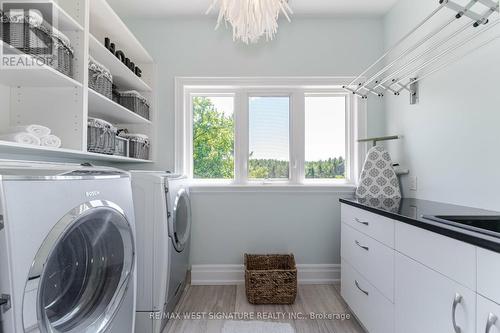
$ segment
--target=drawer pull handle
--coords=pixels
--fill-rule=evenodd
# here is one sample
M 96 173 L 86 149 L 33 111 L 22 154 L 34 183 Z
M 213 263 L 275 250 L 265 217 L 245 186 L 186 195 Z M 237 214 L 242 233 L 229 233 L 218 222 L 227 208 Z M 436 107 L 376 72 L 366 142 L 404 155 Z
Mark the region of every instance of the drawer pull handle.
M 497 323 L 498 319 L 498 317 L 492 313 L 490 313 L 488 317 L 488 319 L 486 327 L 485 333 L 489 333 L 492 327 Z
M 361 245 L 359 241 L 356 240 L 355 243 L 357 246 L 367 251 L 369 251 L 369 247 L 363 246 Z
M 456 293 L 456 295 L 455 295 L 452 307 L 452 320 L 454 331 L 456 333 L 461 333 L 461 329 L 456 323 L 456 310 L 458 305 L 463 302 L 463 298 L 460 294 Z
M 369 292 L 362 289 L 359 284 L 357 280 L 355 280 L 355 284 L 358 289 L 367 296 L 369 296 Z
M 366 226 L 369 226 L 369 222 L 363 221 L 358 218 L 355 218 L 355 221 Z

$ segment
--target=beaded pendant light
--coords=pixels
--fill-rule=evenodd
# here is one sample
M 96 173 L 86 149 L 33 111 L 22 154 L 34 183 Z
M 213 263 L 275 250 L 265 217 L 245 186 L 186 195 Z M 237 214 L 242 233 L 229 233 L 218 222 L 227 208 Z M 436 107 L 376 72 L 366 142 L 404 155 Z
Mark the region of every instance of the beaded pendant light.
M 267 41 L 273 40 L 278 30 L 278 19 L 281 12 L 290 23 L 293 12 L 288 4 L 288 0 L 214 0 L 212 4 L 207 11 L 208 15 L 219 3 L 220 9 L 217 21 L 216 29 L 218 29 L 223 22 L 227 25 L 228 22 L 232 27 L 233 31 L 233 41 L 239 40 L 247 44 L 258 42 L 263 35 Z

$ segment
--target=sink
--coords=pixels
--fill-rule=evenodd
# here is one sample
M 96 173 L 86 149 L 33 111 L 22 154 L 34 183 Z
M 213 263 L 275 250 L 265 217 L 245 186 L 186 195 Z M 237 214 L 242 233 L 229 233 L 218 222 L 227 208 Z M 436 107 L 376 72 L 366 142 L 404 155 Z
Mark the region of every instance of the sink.
M 500 216 L 455 216 L 438 215 L 434 216 L 422 216 L 425 218 L 437 222 L 443 223 L 457 227 L 497 237 L 500 237 Z

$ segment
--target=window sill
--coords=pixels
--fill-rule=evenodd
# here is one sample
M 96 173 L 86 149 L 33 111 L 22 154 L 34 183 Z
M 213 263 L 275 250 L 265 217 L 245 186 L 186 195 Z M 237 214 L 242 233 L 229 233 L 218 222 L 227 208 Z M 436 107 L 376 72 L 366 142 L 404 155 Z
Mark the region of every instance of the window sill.
M 349 183 L 312 183 L 296 184 L 280 182 L 272 183 L 260 183 L 236 184 L 229 182 L 211 182 L 192 180 L 190 184 L 190 193 L 237 193 L 241 192 L 268 193 L 329 193 L 345 195 L 353 195 L 356 188 L 356 185 Z

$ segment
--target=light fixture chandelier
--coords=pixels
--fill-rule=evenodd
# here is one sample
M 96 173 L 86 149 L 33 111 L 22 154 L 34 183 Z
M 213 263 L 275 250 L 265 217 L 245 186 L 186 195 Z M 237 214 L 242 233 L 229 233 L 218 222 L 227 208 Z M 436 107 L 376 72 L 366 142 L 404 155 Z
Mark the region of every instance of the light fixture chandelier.
M 214 7 L 219 3 L 220 5 L 220 10 L 217 21 L 216 29 L 218 29 L 223 22 L 231 24 L 233 29 L 233 41 L 240 40 L 247 44 L 252 43 L 256 43 L 261 37 L 265 35 L 267 41 L 273 40 L 278 30 L 278 22 L 279 14 L 282 13 L 290 23 L 293 12 L 288 4 L 288 0 L 214 0 L 212 4 L 205 14 L 209 14 Z

